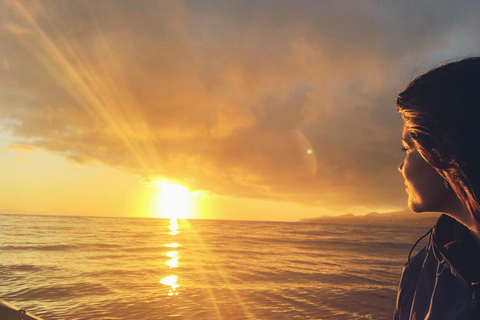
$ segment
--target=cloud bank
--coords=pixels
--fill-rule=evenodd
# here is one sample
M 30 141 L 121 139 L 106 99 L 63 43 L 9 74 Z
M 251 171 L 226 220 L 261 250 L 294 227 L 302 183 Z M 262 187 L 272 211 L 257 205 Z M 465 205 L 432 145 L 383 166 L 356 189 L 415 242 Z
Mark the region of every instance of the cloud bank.
M 4 3 L 0 16 L 3 25 L 0 34 L 0 123 L 16 137 L 15 147 L 47 149 L 79 163 L 100 163 L 141 175 L 147 179 L 165 178 L 187 185 L 193 190 L 207 190 L 220 195 L 291 201 L 339 210 L 355 207 L 403 206 L 405 200 L 402 180 L 396 168 L 403 156 L 400 150 L 401 120 L 394 107 L 395 96 L 411 78 L 441 61 L 479 53 L 480 8 L 473 1 L 454 5 L 442 1 L 433 7 L 412 2 L 384 3 L 373 1 L 342 2 L 292 1 L 141 1 L 89 2 L 84 1 L 10 2 Z

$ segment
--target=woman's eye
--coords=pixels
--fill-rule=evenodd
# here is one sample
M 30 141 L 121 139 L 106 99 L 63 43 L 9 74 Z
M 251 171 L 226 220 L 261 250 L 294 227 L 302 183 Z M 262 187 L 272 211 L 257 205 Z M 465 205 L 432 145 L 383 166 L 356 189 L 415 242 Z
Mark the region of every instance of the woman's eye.
M 404 147 L 403 147 L 400 149 L 404 152 L 408 151 L 408 149 Z

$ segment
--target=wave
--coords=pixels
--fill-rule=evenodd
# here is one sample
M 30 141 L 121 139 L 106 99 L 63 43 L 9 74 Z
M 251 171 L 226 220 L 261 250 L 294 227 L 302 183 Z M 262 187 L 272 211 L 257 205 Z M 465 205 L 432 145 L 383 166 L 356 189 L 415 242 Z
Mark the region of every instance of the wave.
M 4 266 L 6 265 L 0 265 L 0 272 L 5 271 L 15 271 L 38 272 L 51 271 L 58 270 L 58 268 L 54 266 L 42 266 L 27 264 L 12 264 L 14 265 L 10 265 Z
M 110 289 L 98 283 L 82 282 L 75 283 L 69 284 L 66 283 L 59 285 L 54 284 L 31 287 L 29 285 L 25 285 L 21 288 L 10 292 L 4 295 L 5 300 L 28 300 L 57 301 L 68 300 L 80 297 L 84 299 L 89 296 L 102 295 L 107 295 L 113 292 Z
M 26 245 L 28 246 L 22 245 L 9 245 L 7 246 L 0 246 L 0 251 L 62 251 L 75 250 L 79 249 L 79 247 L 75 245 Z
M 308 227 L 304 224 L 288 223 L 194 221 L 177 236 L 173 237 L 168 234 L 168 220 L 153 220 L 82 218 L 62 219 L 50 217 L 24 218 L 10 216 L 3 217 L 7 225 L 23 226 L 6 230 L 19 230 L 3 233 L 0 248 L 0 296 L 49 320 L 71 319 L 84 320 L 98 319 L 113 320 L 134 319 L 138 320 L 172 318 L 183 319 L 337 319 L 389 319 L 395 303 L 395 290 L 410 246 L 417 239 L 411 228 L 355 227 L 337 225 L 333 228 Z M 173 275 L 178 277 L 178 296 L 169 294 L 170 286 L 163 284 L 160 280 Z M 165 254 L 169 251 L 178 251 L 178 268 L 172 268 L 165 263 L 171 258 Z M 173 249 L 164 245 L 173 242 L 179 243 L 180 247 Z M 48 229 L 56 232 L 37 233 Z M 38 226 L 35 230 L 27 226 Z

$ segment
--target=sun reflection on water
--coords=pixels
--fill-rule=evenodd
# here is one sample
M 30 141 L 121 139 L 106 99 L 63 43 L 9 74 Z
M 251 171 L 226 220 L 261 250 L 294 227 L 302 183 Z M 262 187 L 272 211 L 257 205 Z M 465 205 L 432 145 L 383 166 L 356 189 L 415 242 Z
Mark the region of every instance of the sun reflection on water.
M 165 263 L 171 268 L 177 268 L 178 266 L 178 257 L 176 256 L 174 257 L 170 260 Z
M 178 252 L 176 251 L 168 251 L 166 255 L 171 258 L 175 258 L 178 254 Z
M 163 285 L 171 286 L 171 288 L 168 293 L 169 296 L 178 295 L 178 292 L 174 291 L 180 286 L 177 283 L 178 277 L 174 275 L 173 275 L 166 277 L 161 280 L 160 279 L 160 283 L 165 284 Z
M 170 296 L 178 295 L 178 292 L 175 290 L 180 286 L 177 282 L 179 277 L 175 275 L 170 275 L 160 280 L 160 284 L 161 283 L 170 287 L 168 294 Z M 166 254 L 167 257 L 172 258 L 164 263 L 171 269 L 178 268 L 179 256 L 179 251 L 168 251 Z M 177 219 L 173 218 L 170 220 L 170 224 L 169 228 L 170 230 L 169 234 L 173 236 L 177 235 L 179 233 Z M 166 247 L 173 248 L 177 248 L 181 245 L 175 242 L 173 243 L 169 243 L 165 244 Z
M 178 228 L 178 226 L 177 219 L 173 218 L 170 220 L 170 224 L 169 229 L 171 230 L 169 234 L 171 235 L 175 235 L 179 233 Z

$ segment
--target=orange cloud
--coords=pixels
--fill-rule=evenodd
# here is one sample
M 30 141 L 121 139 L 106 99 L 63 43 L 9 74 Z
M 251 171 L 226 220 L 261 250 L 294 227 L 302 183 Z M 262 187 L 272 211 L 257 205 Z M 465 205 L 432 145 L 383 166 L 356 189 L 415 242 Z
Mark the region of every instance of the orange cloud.
M 163 177 L 189 185 L 191 189 L 208 190 L 221 195 L 287 200 L 340 209 L 356 206 L 400 205 L 404 202 L 401 179 L 395 169 L 402 155 L 396 151 L 402 123 L 393 106 L 395 94 L 402 84 L 403 59 L 392 51 L 400 47 L 388 38 L 393 31 L 386 27 L 390 11 L 383 7 L 385 17 L 358 11 L 356 6 L 324 8 L 319 3 L 311 3 L 311 11 L 282 1 L 277 8 L 265 8 L 259 3 L 241 7 L 236 3 L 209 4 L 170 2 L 70 2 L 63 7 L 53 2 L 42 5 L 34 1 L 29 5 L 14 1 L 3 8 L 4 27 L 0 39 L 6 46 L 2 58 L 8 66 L 0 78 L 0 125 L 14 133 L 17 145 L 27 145 L 49 150 L 81 163 L 99 162 L 138 174 L 148 179 Z M 406 45 L 402 52 L 411 49 L 417 54 L 436 52 L 438 40 L 418 48 Z

